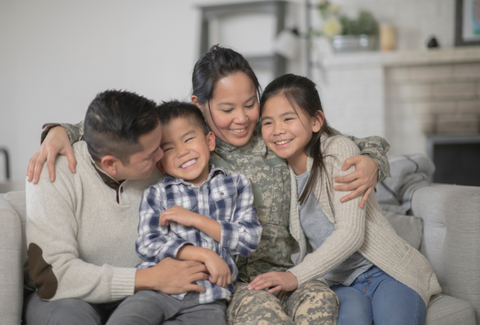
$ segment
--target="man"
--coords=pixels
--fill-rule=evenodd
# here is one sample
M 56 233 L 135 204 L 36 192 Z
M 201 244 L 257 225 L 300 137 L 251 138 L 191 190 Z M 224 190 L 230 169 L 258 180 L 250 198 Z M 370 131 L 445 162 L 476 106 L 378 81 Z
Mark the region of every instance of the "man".
M 57 176 L 55 182 L 49 182 L 47 167 L 43 169 L 37 185 L 27 182 L 27 239 L 29 262 L 29 275 L 37 290 L 26 298 L 24 309 L 24 322 L 31 324 L 104 324 L 112 314 L 122 312 L 120 305 L 123 300 L 141 290 L 155 290 L 170 294 L 178 294 L 190 291 L 204 292 L 204 288 L 191 282 L 207 279 L 205 265 L 192 261 L 184 262 L 166 259 L 150 269 L 138 270 L 134 267 L 142 260 L 136 254 L 134 243 L 137 237 L 138 212 L 140 200 L 144 189 L 155 182 L 161 175 L 155 165 L 164 155 L 160 148 L 161 130 L 155 103 L 133 93 L 112 90 L 98 94 L 89 106 L 85 120 L 85 140 L 73 145 L 77 163 L 76 174 L 71 174 L 66 157 L 59 157 L 56 162 Z

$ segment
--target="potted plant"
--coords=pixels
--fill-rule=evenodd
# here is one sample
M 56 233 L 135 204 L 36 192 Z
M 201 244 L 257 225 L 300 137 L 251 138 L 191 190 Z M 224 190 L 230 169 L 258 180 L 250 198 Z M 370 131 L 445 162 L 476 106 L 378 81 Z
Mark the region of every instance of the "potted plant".
M 321 0 L 318 6 L 323 22 L 322 29 L 317 34 L 322 35 L 331 40 L 333 49 L 337 52 L 362 51 L 369 51 L 377 49 L 379 25 L 377 21 L 371 13 L 364 10 L 360 12 L 357 18 L 353 19 L 342 13 L 340 7 L 331 3 L 327 0 Z

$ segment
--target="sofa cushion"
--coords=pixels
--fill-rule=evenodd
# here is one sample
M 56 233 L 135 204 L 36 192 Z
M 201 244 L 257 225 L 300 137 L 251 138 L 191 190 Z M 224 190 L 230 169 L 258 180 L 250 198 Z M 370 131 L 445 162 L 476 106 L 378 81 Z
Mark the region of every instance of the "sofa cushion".
M 392 225 L 398 235 L 413 247 L 419 250 L 422 242 L 423 232 L 423 220 L 417 217 L 397 214 L 393 212 L 387 211 L 382 211 L 382 213 L 385 217 Z
M 424 325 L 449 325 L 453 324 L 470 325 L 476 325 L 475 314 L 474 308 L 466 301 L 447 295 L 442 295 L 442 297 L 429 305 L 426 311 L 426 315 Z
M 26 236 L 26 196 L 25 191 L 13 191 L 5 194 L 4 197 L 13 207 L 20 218 L 22 235 L 22 262 L 24 265 L 27 259 Z
M 23 292 L 22 288 L 23 282 L 23 276 L 21 260 L 22 252 L 21 246 L 22 236 L 21 221 L 12 204 L 3 197 L 0 200 L 0 281 L 2 284 L 0 287 L 0 323 L 5 324 L 20 324 L 20 315 L 22 307 L 22 300 Z

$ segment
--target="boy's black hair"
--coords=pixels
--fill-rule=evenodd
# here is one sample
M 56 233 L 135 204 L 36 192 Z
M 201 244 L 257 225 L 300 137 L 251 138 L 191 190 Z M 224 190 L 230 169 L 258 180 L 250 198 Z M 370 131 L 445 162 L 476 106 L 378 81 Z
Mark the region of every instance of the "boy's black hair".
M 132 92 L 113 90 L 108 90 L 96 95 L 95 99 L 91 103 L 87 111 L 84 123 L 84 137 L 90 154 L 95 161 L 100 161 L 105 155 L 111 155 L 119 159 L 125 165 L 129 164 L 131 155 L 135 154 L 143 149 L 137 139 L 142 135 L 151 132 L 159 125 L 158 110 L 155 102 Z
M 195 124 L 200 127 L 205 135 L 208 135 L 209 129 L 201 111 L 197 106 L 192 103 L 175 100 L 172 100 L 167 102 L 163 102 L 158 106 L 160 122 L 162 126 L 168 124 L 174 119 L 180 118 L 184 118 Z

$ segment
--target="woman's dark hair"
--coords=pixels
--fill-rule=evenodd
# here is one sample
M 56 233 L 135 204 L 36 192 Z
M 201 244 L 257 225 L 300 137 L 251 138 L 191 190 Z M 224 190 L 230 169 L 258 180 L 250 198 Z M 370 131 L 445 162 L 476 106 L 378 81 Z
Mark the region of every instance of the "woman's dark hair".
M 323 120 L 323 124 L 319 131 L 314 133 L 310 141 L 306 146 L 305 150 L 308 156 L 313 158 L 313 164 L 311 172 L 304 190 L 299 198 L 299 202 L 303 204 L 315 186 L 318 175 L 322 169 L 325 169 L 324 162 L 324 156 L 321 150 L 321 135 L 324 133 L 328 135 L 333 135 L 333 131 L 328 124 L 324 116 L 321 101 L 315 83 L 305 77 L 292 74 L 285 74 L 272 81 L 265 89 L 260 101 L 260 113 L 268 100 L 278 95 L 284 95 L 298 116 L 297 108 L 299 108 L 306 114 L 311 117 L 315 117 L 318 111 L 322 112 Z
M 222 47 L 214 44 L 207 53 L 203 54 L 195 64 L 192 76 L 192 86 L 193 90 L 192 94 L 196 96 L 198 101 L 202 105 L 208 105 L 213 96 L 214 89 L 218 81 L 223 78 L 234 74 L 238 72 L 243 72 L 251 79 L 255 87 L 258 97 L 261 97 L 261 88 L 255 74 L 246 59 L 239 53 L 231 49 Z M 212 120 L 214 116 L 210 115 Z

